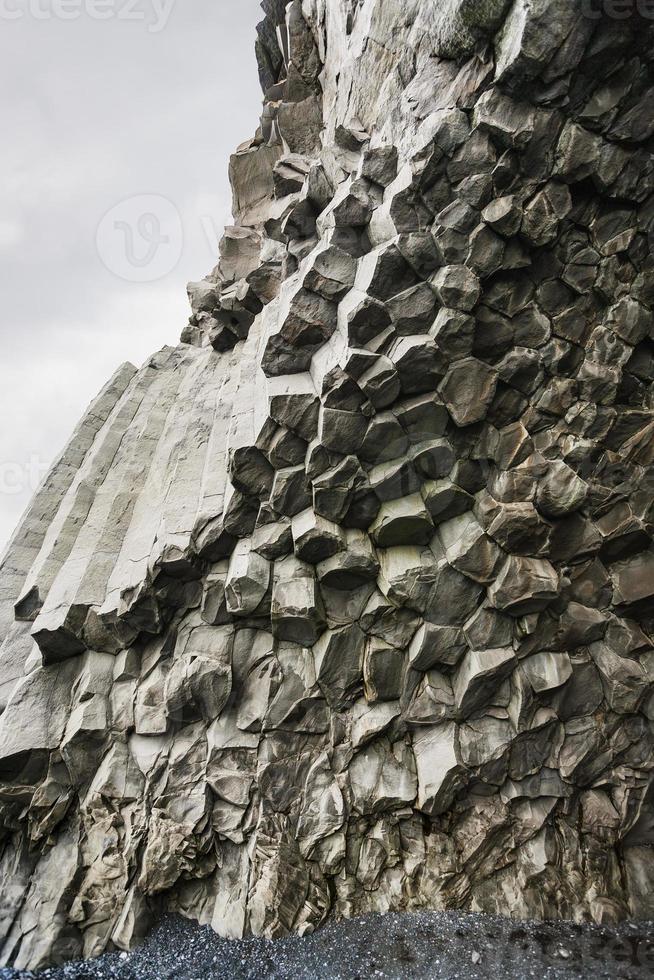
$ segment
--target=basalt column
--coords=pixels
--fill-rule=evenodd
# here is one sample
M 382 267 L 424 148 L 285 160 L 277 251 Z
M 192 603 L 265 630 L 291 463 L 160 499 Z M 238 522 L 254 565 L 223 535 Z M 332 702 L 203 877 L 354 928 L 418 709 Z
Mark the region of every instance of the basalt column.
M 134 945 L 165 908 L 211 925 L 222 935 L 308 933 L 330 916 L 418 908 L 455 908 L 601 922 L 654 915 L 654 387 L 654 42 L 652 22 L 637 12 L 616 21 L 607 7 L 574 0 L 266 0 L 256 44 L 265 99 L 260 129 L 230 160 L 235 212 L 213 274 L 189 286 L 192 315 L 179 346 L 159 352 L 139 370 L 125 365 L 99 395 L 39 491 L 0 565 L 0 964 L 30 968 Z

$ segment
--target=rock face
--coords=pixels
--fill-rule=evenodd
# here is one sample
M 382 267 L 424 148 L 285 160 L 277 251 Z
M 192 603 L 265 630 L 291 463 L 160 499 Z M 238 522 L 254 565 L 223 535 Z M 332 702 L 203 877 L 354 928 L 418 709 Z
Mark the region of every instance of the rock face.
M 602 922 L 654 913 L 654 782 L 654 264 L 650 252 L 654 215 L 652 32 L 646 19 L 585 16 L 578 1 L 265 0 L 257 47 L 265 101 L 260 130 L 231 160 L 235 225 L 225 231 L 218 267 L 188 289 L 193 313 L 179 348 L 160 351 L 140 370 L 122 368 L 95 401 L 41 489 L 3 558 L 0 582 L 1 964 L 30 968 L 136 943 L 164 907 L 210 924 L 222 935 L 307 933 L 329 916 L 412 908 L 455 908 Z

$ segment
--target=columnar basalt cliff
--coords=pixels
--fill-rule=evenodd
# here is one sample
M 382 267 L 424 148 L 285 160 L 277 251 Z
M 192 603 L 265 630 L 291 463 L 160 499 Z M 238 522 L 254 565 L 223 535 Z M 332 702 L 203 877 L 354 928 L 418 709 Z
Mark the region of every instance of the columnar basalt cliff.
M 235 225 L 226 229 L 216 271 L 188 288 L 193 314 L 179 347 L 161 351 L 139 370 L 122 367 L 95 402 L 40 490 L 3 559 L 0 586 L 0 762 L 2 963 L 27 968 L 136 943 L 162 908 L 172 908 L 229 936 L 311 931 L 330 915 L 416 908 L 458 908 L 599 922 L 654 915 L 654 645 L 654 260 L 654 46 L 650 22 L 636 14 L 617 20 L 570 0 L 265 0 L 257 47 L 265 100 L 260 129 L 231 159 Z

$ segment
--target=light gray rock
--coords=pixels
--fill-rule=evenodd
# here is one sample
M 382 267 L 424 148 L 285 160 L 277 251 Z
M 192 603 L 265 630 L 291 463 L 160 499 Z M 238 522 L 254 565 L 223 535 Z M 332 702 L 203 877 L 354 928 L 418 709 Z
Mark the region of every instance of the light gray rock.
M 544 559 L 509 557 L 503 564 L 496 579 L 488 590 L 489 599 L 494 607 L 511 615 L 517 616 L 539 611 L 547 607 L 558 595 L 559 579 L 554 567 Z
M 312 647 L 322 630 L 324 624 L 322 602 L 314 573 L 310 566 L 291 557 L 275 564 L 272 591 L 271 613 L 273 634 L 280 639 Z
M 510 749 L 515 733 L 509 720 L 490 716 L 469 721 L 460 727 L 460 750 L 463 763 L 469 768 L 478 770 L 480 778 L 485 783 L 495 786 L 499 785 L 506 786 L 505 780 L 508 772 Z M 515 797 L 519 797 L 518 789 Z
M 454 699 L 450 680 L 443 674 L 436 670 L 430 670 L 424 675 L 407 708 L 405 717 L 408 724 L 416 726 L 423 725 L 435 725 L 454 718 Z
M 354 809 L 363 815 L 369 815 L 395 809 L 401 809 L 415 800 L 417 788 L 416 767 L 411 748 L 403 742 L 391 743 L 384 739 L 379 739 L 355 755 L 349 769 L 349 777 Z
M 400 714 L 400 707 L 399 702 L 377 702 L 370 705 L 365 699 L 361 699 L 353 705 L 351 712 L 351 740 L 353 748 L 357 749 L 385 731 Z
M 378 582 L 380 589 L 390 602 L 400 607 L 406 606 L 417 612 L 424 612 L 437 578 L 437 572 L 430 559 L 430 554 L 418 546 L 401 546 L 385 549 L 379 551 L 380 571 Z
M 169 717 L 183 714 L 185 710 L 199 710 L 206 721 L 211 722 L 218 718 L 231 692 L 232 684 L 232 655 L 233 631 L 229 626 L 218 630 L 207 626 L 199 626 L 192 631 L 181 649 L 175 651 L 175 661 L 166 678 L 164 697 Z
M 501 684 L 517 665 L 515 655 L 512 648 L 501 648 L 479 651 L 468 651 L 455 674 L 454 685 L 455 705 L 460 716 L 464 718 L 469 716 L 482 705 L 492 700 Z
M 637 711 L 646 687 L 646 676 L 640 664 L 634 661 L 620 657 L 605 642 L 591 644 L 589 651 L 595 664 L 599 671 L 606 699 L 611 708 L 619 714 L 627 714 Z
M 253 615 L 262 604 L 270 588 L 271 572 L 270 562 L 253 550 L 251 540 L 243 539 L 238 545 L 230 560 L 225 586 L 225 596 L 227 611 L 233 615 L 244 616 Z
M 569 655 L 565 653 L 542 652 L 531 656 L 521 662 L 521 667 L 536 693 L 552 690 L 560 687 L 567 682 L 572 675 L 573 671 Z
M 285 557 L 290 553 L 293 547 L 293 537 L 291 521 L 287 518 L 283 518 L 278 521 L 268 523 L 256 528 L 252 535 L 252 549 L 270 561 Z
M 583 504 L 588 494 L 588 485 L 571 468 L 561 461 L 555 461 L 550 466 L 546 475 L 539 483 L 537 493 L 537 507 L 546 517 L 559 518 L 578 510 Z
M 467 648 L 465 637 L 461 628 L 452 626 L 440 626 L 430 623 L 423 623 L 414 636 L 409 647 L 409 662 L 412 668 L 419 671 L 426 671 L 438 666 L 452 666 L 457 664 Z
M 489 583 L 493 581 L 496 568 L 501 559 L 501 551 L 488 536 L 472 514 L 464 514 L 438 525 L 438 535 L 444 548 L 448 562 L 459 571 L 478 582 Z
M 458 759 L 456 743 L 456 726 L 450 722 L 417 732 L 413 735 L 413 747 L 418 778 L 417 808 L 431 816 L 436 816 L 447 811 L 451 806 L 455 796 L 465 783 L 465 771 Z

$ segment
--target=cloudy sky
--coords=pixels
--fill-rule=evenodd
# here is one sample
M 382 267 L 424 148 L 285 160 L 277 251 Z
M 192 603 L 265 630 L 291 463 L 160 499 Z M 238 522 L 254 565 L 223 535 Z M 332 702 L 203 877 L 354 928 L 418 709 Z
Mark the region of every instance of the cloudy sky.
M 215 264 L 219 230 L 230 220 L 231 198 L 227 175 L 229 154 L 256 130 L 261 101 L 254 56 L 255 24 L 262 18 L 258 0 L 0 0 L 0 76 L 3 131 L 0 159 L 0 331 L 0 552 L 45 469 L 62 447 L 88 403 L 121 362 L 139 363 L 164 344 L 175 344 L 188 317 L 185 282 L 203 277 Z

